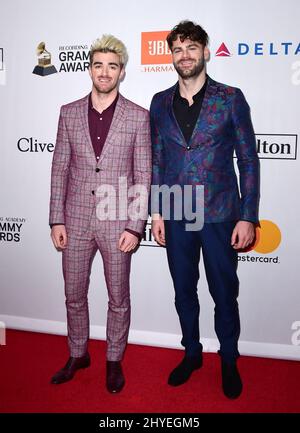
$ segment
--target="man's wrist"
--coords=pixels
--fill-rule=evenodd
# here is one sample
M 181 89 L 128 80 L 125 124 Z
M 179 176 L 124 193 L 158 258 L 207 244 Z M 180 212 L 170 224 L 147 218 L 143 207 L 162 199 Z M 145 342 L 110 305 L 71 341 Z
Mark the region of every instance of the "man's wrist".
M 141 234 L 133 230 L 126 228 L 125 227 L 125 231 L 129 232 L 130 233 L 138 238 L 138 241 L 140 241 L 142 237 Z

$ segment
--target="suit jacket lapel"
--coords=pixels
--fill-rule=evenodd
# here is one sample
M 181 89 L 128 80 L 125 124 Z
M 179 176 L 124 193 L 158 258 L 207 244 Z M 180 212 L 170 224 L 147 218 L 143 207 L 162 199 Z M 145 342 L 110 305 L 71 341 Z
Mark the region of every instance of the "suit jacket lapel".
M 193 144 L 195 141 L 197 146 L 200 143 L 205 141 L 204 138 L 207 133 L 207 130 L 210 125 L 207 116 L 209 112 L 210 108 L 210 104 L 212 101 L 217 89 L 214 81 L 208 76 L 207 78 L 208 80 L 207 85 L 204 96 L 201 109 L 197 120 L 191 137 L 188 144 L 183 135 L 180 127 L 176 119 L 173 108 L 173 101 L 176 89 L 178 83 L 172 87 L 167 97 L 166 102 L 168 108 L 168 112 L 171 119 L 172 124 L 175 125 L 174 132 L 174 137 L 177 143 L 185 147 L 190 143 L 193 148 Z
M 88 111 L 89 105 L 88 107 L 89 101 L 89 95 L 87 95 L 84 99 L 83 97 L 82 104 L 80 114 L 83 131 L 86 139 L 88 151 L 89 153 L 89 157 L 93 158 L 93 162 L 95 162 L 95 154 L 93 146 L 90 135 L 88 117 Z
M 125 99 L 120 93 L 118 99 L 115 109 L 113 117 L 109 131 L 104 145 L 100 156 L 99 163 L 101 163 L 107 152 L 109 148 L 113 143 L 116 136 L 119 132 L 122 124 L 125 118 L 125 108 L 126 104 Z
M 177 87 L 180 84 L 176 83 L 170 90 L 169 94 L 167 96 L 166 104 L 167 104 L 169 116 L 170 116 L 171 122 L 175 127 L 172 132 L 173 135 L 176 142 L 177 143 L 184 147 L 186 147 L 187 144 L 183 134 L 175 116 L 173 107 L 173 103 L 175 94 Z
M 200 112 L 193 131 L 191 138 L 189 142 L 192 147 L 195 147 L 204 142 L 205 142 L 205 138 L 209 134 L 208 130 L 211 126 L 210 122 L 211 118 L 209 115 L 214 98 L 217 88 L 214 81 L 208 76 L 207 79 L 208 80 L 207 85 L 204 96 Z

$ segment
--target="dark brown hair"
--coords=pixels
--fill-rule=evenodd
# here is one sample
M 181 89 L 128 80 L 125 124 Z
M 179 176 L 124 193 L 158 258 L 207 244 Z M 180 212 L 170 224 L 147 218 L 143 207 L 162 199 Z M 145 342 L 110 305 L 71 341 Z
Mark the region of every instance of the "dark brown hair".
M 182 43 L 185 39 L 190 39 L 191 41 L 195 41 L 200 43 L 205 47 L 208 43 L 209 39 L 208 35 L 204 29 L 199 25 L 196 24 L 191 21 L 186 20 L 181 22 L 174 27 L 167 37 L 167 42 L 170 50 L 172 50 L 172 46 L 174 41 L 179 37 Z

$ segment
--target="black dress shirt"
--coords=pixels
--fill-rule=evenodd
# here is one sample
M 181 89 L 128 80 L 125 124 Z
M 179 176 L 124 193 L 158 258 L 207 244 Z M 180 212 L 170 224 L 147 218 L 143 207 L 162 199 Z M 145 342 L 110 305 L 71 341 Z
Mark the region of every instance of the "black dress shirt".
M 207 84 L 207 78 L 204 84 L 198 93 L 193 96 L 193 103 L 190 107 L 188 100 L 180 95 L 179 86 L 177 86 L 174 97 L 173 102 L 173 108 L 176 119 L 183 134 L 187 143 L 188 143 L 191 137 L 201 110 L 202 105 Z

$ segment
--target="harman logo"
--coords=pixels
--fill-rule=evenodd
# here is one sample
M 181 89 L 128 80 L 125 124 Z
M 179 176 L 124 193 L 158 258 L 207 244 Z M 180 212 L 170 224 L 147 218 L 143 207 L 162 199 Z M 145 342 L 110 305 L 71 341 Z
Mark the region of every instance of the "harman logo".
M 296 160 L 297 156 L 297 134 L 256 134 L 257 146 L 257 152 L 260 159 L 279 159 Z
M 231 56 L 231 55 L 228 49 L 225 44 L 226 43 L 222 43 L 216 52 L 215 56 L 227 57 Z
M 32 137 L 26 138 L 28 137 L 21 137 L 17 142 L 17 149 L 21 152 L 37 153 L 38 152 L 45 152 L 45 153 L 54 151 L 54 145 L 55 144 L 51 143 L 40 142 Z
M 167 72 L 175 70 L 172 63 L 172 57 L 166 39 L 169 31 L 158 31 L 154 32 L 141 32 L 141 65 L 152 65 L 150 66 L 143 66 L 142 72 Z
M 235 53 L 240 56 L 253 55 L 258 56 L 262 56 L 266 55 L 271 56 L 277 56 L 284 55 L 282 56 L 295 55 L 300 55 L 300 43 L 296 42 L 288 41 L 289 42 L 283 41 L 285 42 L 259 42 L 253 43 L 239 42 L 236 48 Z M 219 57 L 229 56 L 231 55 L 229 51 L 224 42 L 223 42 L 217 50 L 215 55 Z
M 0 241 L 9 242 L 13 242 L 17 243 L 20 242 L 21 238 L 21 230 L 26 220 L 25 218 L 13 217 L 0 217 Z

